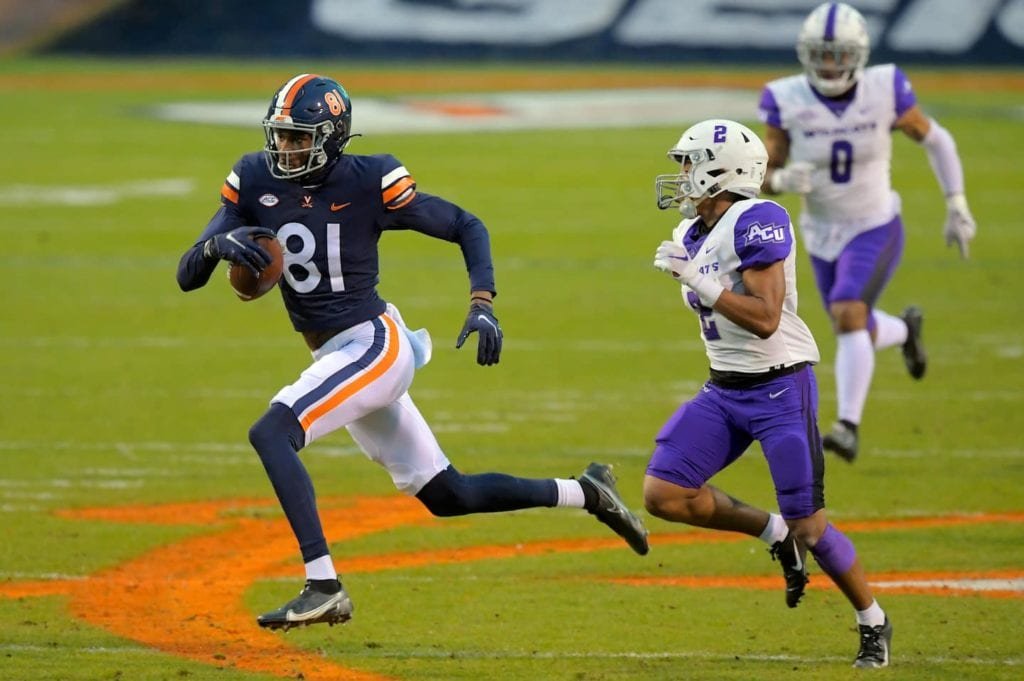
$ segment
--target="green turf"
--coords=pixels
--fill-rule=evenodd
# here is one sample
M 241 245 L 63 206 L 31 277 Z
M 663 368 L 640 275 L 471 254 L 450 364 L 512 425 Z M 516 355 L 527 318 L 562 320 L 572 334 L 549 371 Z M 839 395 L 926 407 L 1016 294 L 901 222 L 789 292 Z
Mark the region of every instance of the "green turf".
M 25 61 L 0 63 L 5 164 L 0 165 L 0 187 L 114 186 L 133 180 L 186 178 L 195 188 L 185 197 L 136 197 L 108 205 L 54 206 L 39 202 L 0 205 L 0 224 L 9 241 L 0 261 L 9 277 L 0 329 L 0 581 L 86 576 L 208 529 L 184 519 L 182 526 L 119 525 L 55 517 L 58 509 L 273 496 L 244 434 L 275 391 L 305 368 L 309 358 L 274 295 L 248 305 L 236 302 L 220 272 L 203 291 L 182 295 L 173 280 L 177 260 L 215 211 L 220 182 L 238 156 L 262 145 L 262 131 L 158 122 L 142 115 L 148 105 L 194 98 L 266 98 L 267 70 L 287 78 L 289 65 L 124 64 Z M 414 172 L 422 190 L 448 197 L 484 218 L 492 234 L 506 347 L 498 368 L 478 368 L 471 350 L 452 348 L 465 312 L 467 283 L 458 248 L 414 234 L 387 234 L 382 241 L 382 294 L 398 304 L 410 326 L 427 326 L 435 337 L 434 361 L 419 374 L 411 392 L 455 464 L 467 472 L 498 470 L 533 476 L 578 474 L 591 459 L 614 462 L 625 498 L 638 508 L 643 471 L 656 429 L 707 375 L 694 319 L 682 309 L 675 286 L 650 266 L 653 251 L 676 221 L 653 206 L 653 176 L 671 169 L 663 155 L 688 121 L 681 111 L 679 128 L 439 135 L 377 135 L 356 140 L 353 153 L 393 152 Z M 813 591 L 797 611 L 788 611 L 777 592 L 620 585 L 604 581 L 612 576 L 769 575 L 776 569 L 757 542 L 658 546 L 659 535 L 684 529 L 647 517 L 655 548 L 643 560 L 624 550 L 537 556 L 351 575 L 346 581 L 359 609 L 352 624 L 289 633 L 286 641 L 338 663 L 400 679 L 725 679 L 854 678 L 847 668 L 857 642 L 850 609 L 836 592 Z M 1020 201 L 1023 91 L 920 93 L 921 103 L 953 133 L 964 161 L 969 199 L 980 230 L 968 263 L 942 244 L 943 199 L 922 149 L 900 137 L 895 144 L 894 181 L 903 198 L 907 245 L 903 264 L 881 302 L 892 313 L 913 302 L 924 307 L 931 366 L 921 384 L 907 379 L 898 350 L 880 354 L 863 425 L 861 460 L 851 466 L 829 459 L 826 496 L 835 521 L 1024 510 L 1024 460 L 1018 415 L 1024 406 Z M 72 618 L 64 595 L 0 600 L 0 679 L 246 679 L 273 678 L 170 656 Z M 903 679 L 1020 678 L 1022 599 L 882 594 L 896 624 L 894 668 L 878 676 Z M 1019 523 L 851 533 L 869 572 L 1024 570 Z M 607 535 L 582 512 L 544 510 L 455 520 L 371 535 L 334 547 L 343 571 L 346 557 Z M 304 455 L 321 496 L 396 495 L 386 474 L 357 453 L 341 432 L 315 445 Z M 818 373 L 823 425 L 834 419 L 833 341 L 804 257 L 800 261 L 801 310 L 823 350 Z M 170 91 L 50 87 L 49 78 L 82 72 L 185 74 Z M 756 448 L 717 479 L 733 495 L 761 505 L 775 504 L 765 465 Z M 248 589 L 244 606 L 254 614 L 293 594 L 301 575 L 295 581 L 261 580 Z M 187 85 L 189 75 L 236 72 L 223 89 Z M 326 72 L 345 74 L 344 65 L 317 65 Z

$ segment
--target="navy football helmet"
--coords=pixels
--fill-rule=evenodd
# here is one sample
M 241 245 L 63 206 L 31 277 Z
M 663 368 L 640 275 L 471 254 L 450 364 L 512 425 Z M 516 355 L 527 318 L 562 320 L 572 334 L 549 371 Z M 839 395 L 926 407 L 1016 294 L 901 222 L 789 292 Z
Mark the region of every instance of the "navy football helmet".
M 266 139 L 265 151 L 270 172 L 273 176 L 283 179 L 304 181 L 315 178 L 318 172 L 332 165 L 341 155 L 351 136 L 351 102 L 343 86 L 333 79 L 314 74 L 300 74 L 290 79 L 275 93 L 263 123 Z M 310 144 L 303 148 L 295 148 L 293 144 L 284 144 L 286 137 L 293 141 L 297 135 L 310 135 Z

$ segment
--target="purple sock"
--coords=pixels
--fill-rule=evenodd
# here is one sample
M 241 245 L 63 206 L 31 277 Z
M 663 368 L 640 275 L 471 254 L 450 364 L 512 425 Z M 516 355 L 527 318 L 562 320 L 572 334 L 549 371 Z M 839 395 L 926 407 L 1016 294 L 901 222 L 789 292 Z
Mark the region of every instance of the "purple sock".
M 809 549 L 821 569 L 833 578 L 840 576 L 849 570 L 856 560 L 856 551 L 851 541 L 829 522 L 824 532 L 814 547 Z

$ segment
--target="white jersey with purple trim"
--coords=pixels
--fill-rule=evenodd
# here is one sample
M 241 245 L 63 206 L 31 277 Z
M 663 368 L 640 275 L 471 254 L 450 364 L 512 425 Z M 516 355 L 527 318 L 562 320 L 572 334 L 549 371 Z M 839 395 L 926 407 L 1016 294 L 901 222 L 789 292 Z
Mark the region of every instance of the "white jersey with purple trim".
M 710 232 L 704 233 L 702 219 L 684 220 L 673 230 L 673 240 L 686 248 L 691 260 L 703 271 L 714 277 L 729 291 L 744 293 L 742 272 L 751 267 L 766 266 L 784 259 L 786 290 L 779 329 L 765 340 L 737 325 L 701 302 L 695 292 L 683 285 L 681 294 L 690 307 L 700 317 L 701 333 L 712 370 L 750 373 L 761 373 L 780 366 L 819 361 L 820 355 L 812 334 L 797 312 L 796 254 L 794 233 L 788 214 L 782 206 L 772 201 L 760 199 L 749 199 L 736 202 L 724 213 Z
M 897 87 L 909 90 L 899 95 L 900 100 L 913 96 L 908 82 L 892 63 L 867 67 L 858 82 L 852 98 L 844 108 L 837 102 L 831 107 L 812 88 L 806 76 L 802 74 L 771 81 L 766 87 L 778 108 L 777 125 L 788 133 L 790 141 L 789 161 L 813 162 L 812 191 L 804 196 L 800 222 L 801 232 L 808 253 L 827 260 L 834 260 L 848 243 L 859 234 L 889 222 L 900 212 L 900 198 L 891 186 L 892 128 L 898 117 Z M 761 119 L 775 125 L 762 106 Z

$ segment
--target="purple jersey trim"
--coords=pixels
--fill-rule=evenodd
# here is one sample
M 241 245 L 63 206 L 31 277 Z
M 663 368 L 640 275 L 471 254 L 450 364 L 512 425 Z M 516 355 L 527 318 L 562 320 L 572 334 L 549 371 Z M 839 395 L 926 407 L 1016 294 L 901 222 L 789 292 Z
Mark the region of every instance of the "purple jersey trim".
M 899 67 L 894 66 L 895 113 L 898 120 L 908 110 L 917 104 L 916 97 L 911 84 L 909 80 Z
M 830 5 L 825 24 L 824 41 L 833 41 L 835 37 L 835 30 L 836 16 L 838 7 L 837 3 L 832 3 Z
M 780 109 L 770 88 L 766 86 L 762 91 L 761 98 L 759 104 L 760 118 L 763 123 L 782 129 L 781 114 Z
M 790 228 L 790 220 L 788 214 L 782 206 L 773 202 L 763 202 L 749 208 L 737 219 L 734 230 L 734 248 L 741 262 L 736 270 L 741 271 L 751 267 L 763 267 L 784 259 L 789 255 L 793 247 L 793 239 Z

